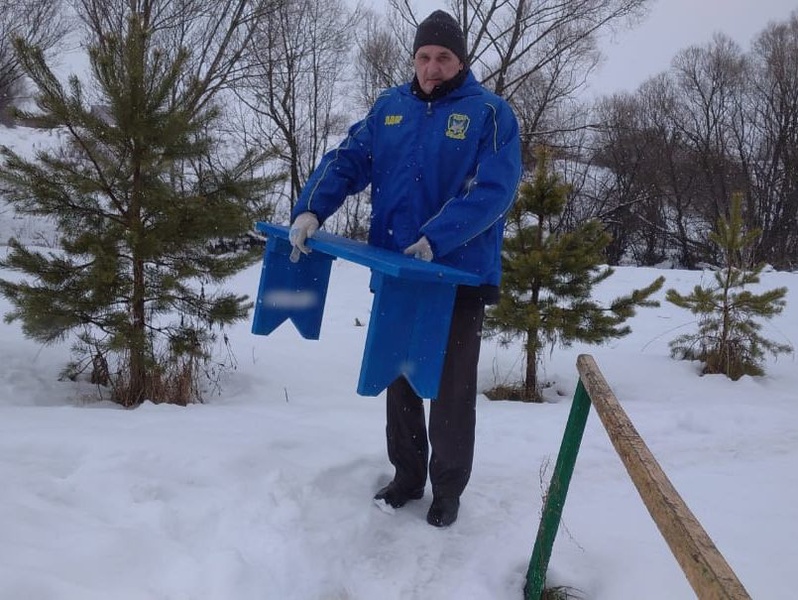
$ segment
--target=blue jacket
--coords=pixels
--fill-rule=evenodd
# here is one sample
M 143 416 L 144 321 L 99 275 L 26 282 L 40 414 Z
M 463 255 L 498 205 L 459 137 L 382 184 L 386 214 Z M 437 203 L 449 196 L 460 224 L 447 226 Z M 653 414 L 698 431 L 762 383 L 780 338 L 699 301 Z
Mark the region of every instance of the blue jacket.
M 483 88 L 469 71 L 462 85 L 439 99 L 427 103 L 414 95 L 409 83 L 383 92 L 365 118 L 351 127 L 345 140 L 335 149 L 326 154 L 305 185 L 294 209 L 292 217 L 306 211 L 314 212 L 322 223 L 342 204 L 346 196 L 361 191 L 371 183 L 371 213 L 369 244 L 401 252 L 424 235 L 430 242 L 436 262 L 481 275 L 483 284 L 499 286 L 501 274 L 501 248 L 505 216 L 514 200 L 521 171 L 519 128 L 513 112 L 504 100 Z

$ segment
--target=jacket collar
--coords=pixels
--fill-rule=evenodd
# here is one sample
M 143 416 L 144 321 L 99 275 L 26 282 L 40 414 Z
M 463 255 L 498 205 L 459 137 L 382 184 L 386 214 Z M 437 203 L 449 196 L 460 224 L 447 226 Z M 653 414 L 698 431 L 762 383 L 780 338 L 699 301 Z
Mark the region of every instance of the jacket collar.
M 462 70 L 454 77 L 437 86 L 428 94 L 422 90 L 415 74 L 410 85 L 410 90 L 413 95 L 423 101 L 430 102 L 438 100 L 448 95 L 452 92 L 462 87 L 468 82 L 469 84 L 476 81 L 467 67 Z

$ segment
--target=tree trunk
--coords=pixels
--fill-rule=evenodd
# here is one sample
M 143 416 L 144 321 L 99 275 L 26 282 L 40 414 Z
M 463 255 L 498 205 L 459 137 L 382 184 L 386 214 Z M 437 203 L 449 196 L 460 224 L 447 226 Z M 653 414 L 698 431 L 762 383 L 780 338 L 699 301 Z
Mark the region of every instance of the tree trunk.
M 132 291 L 130 303 L 131 328 L 129 341 L 129 384 L 121 403 L 127 406 L 139 406 L 146 398 L 146 388 L 147 376 L 146 369 L 145 300 L 146 296 L 145 261 L 142 255 L 142 242 L 144 234 L 142 219 L 142 193 L 141 150 L 134 146 L 132 159 L 134 164 L 129 214 L 130 248 L 132 264 Z
M 526 369 L 524 383 L 524 389 L 523 400 L 526 402 L 541 402 L 541 398 L 538 387 L 537 366 L 537 360 L 539 348 L 538 335 L 537 331 L 527 332 L 526 353 Z
M 131 302 L 132 329 L 130 343 L 129 378 L 129 387 L 123 403 L 127 406 L 139 406 L 146 398 L 147 377 L 146 366 L 145 306 L 145 292 L 144 261 L 136 256 L 136 252 L 134 250 L 133 275 L 133 290 Z

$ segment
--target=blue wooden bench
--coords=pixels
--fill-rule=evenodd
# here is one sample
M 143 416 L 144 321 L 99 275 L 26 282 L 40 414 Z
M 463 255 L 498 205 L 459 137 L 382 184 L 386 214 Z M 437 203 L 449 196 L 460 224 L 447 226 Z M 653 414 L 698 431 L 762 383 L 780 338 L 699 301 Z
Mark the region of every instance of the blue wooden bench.
M 433 263 L 429 263 L 318 230 L 307 243 L 312 252 L 293 264 L 289 259 L 292 248 L 288 240 L 289 227 L 259 222 L 256 230 L 268 236 L 253 319 L 252 333 L 266 336 L 286 320 L 291 320 L 304 338 L 319 339 L 332 261 L 341 258 L 370 268 L 372 273 L 370 286 L 374 294 L 357 393 L 366 396 L 376 396 L 400 375 L 404 375 L 417 394 L 425 399 L 437 397 L 456 289 L 457 285 L 480 285 L 476 275 Z

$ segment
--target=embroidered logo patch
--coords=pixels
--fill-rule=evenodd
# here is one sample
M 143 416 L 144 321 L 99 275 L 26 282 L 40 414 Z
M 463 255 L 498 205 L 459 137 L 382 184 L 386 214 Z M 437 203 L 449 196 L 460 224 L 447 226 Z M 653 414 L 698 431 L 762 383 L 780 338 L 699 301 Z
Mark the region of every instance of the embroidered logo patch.
M 386 115 L 384 123 L 386 125 L 395 125 L 399 124 L 402 120 L 403 116 L 401 115 Z
M 446 136 L 455 139 L 461 140 L 465 139 L 465 135 L 470 123 L 470 118 L 466 115 L 454 113 L 448 117 L 447 129 L 445 133 Z

